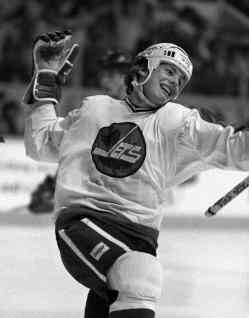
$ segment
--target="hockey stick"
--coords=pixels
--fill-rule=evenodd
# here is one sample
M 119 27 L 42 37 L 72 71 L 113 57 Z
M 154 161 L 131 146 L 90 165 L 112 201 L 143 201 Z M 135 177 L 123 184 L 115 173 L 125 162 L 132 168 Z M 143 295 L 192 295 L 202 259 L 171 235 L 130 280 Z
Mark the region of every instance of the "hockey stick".
M 249 176 L 248 176 L 239 183 L 223 196 L 218 200 L 211 206 L 206 210 L 205 215 L 206 217 L 210 217 L 216 215 L 218 211 L 231 201 L 236 197 L 244 190 L 249 186 Z

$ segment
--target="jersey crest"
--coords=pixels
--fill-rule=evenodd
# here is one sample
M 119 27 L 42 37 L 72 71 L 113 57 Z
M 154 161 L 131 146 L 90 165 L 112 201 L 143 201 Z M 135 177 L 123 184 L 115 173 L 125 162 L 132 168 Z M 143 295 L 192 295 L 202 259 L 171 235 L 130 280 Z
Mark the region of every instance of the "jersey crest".
M 119 123 L 114 123 L 107 127 L 101 127 L 93 144 L 91 152 L 93 161 L 97 169 L 102 173 L 109 176 L 119 178 L 123 178 L 135 173 L 141 166 L 145 160 L 146 152 L 146 143 L 142 131 L 137 124 L 130 122 L 123 122 Z

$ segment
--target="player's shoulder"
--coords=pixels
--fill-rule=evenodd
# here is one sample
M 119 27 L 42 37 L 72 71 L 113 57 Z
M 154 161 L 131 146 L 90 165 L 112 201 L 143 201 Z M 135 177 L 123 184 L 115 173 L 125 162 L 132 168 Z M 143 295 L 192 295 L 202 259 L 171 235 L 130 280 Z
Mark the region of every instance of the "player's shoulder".
M 157 112 L 156 115 L 158 118 L 159 125 L 164 129 L 170 130 L 175 129 L 183 125 L 187 118 L 192 112 L 193 111 L 189 108 L 181 104 L 173 102 L 168 102 L 165 106 L 161 107 Z
M 81 104 L 81 108 L 84 112 L 88 110 L 88 112 L 98 114 L 96 113 L 107 112 L 109 108 L 110 110 L 115 107 L 117 107 L 117 105 L 121 103 L 121 101 L 113 98 L 108 95 L 91 95 L 93 96 L 88 96 L 83 99 Z
M 82 104 L 90 104 L 94 106 L 95 105 L 99 105 L 101 102 L 101 105 L 109 105 L 111 104 L 120 102 L 119 100 L 115 99 L 108 95 L 91 95 L 93 96 L 89 96 L 85 97 L 82 101 Z
M 176 116 L 184 116 L 190 113 L 191 109 L 181 104 L 173 102 L 169 102 L 166 104 L 158 110 L 158 114 L 161 115 L 165 113 L 166 114 Z

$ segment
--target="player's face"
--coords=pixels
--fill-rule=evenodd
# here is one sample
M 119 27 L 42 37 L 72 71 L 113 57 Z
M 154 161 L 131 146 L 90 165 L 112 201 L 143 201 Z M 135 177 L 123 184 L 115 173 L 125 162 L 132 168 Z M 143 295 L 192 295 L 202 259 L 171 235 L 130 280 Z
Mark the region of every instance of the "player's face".
M 186 80 L 185 76 L 181 70 L 175 66 L 171 64 L 167 63 L 161 63 L 158 68 L 153 71 L 148 81 L 144 84 L 143 88 L 144 94 L 156 107 L 161 106 L 178 96 Z
M 102 73 L 100 79 L 100 83 L 101 87 L 105 90 L 106 94 L 112 97 L 120 99 L 124 97 L 126 89 L 124 81 L 124 75 L 118 72 L 109 72 L 107 71 Z

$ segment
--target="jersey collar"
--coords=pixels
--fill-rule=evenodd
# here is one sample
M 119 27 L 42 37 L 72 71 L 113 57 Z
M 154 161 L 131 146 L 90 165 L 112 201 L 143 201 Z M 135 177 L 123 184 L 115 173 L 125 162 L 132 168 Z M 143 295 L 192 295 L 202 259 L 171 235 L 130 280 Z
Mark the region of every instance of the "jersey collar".
M 134 85 L 133 87 L 133 91 L 128 95 L 125 98 L 126 103 L 127 103 L 133 112 L 154 112 L 159 108 L 156 108 L 152 102 L 145 96 L 143 90 L 143 86 L 141 85 Z

